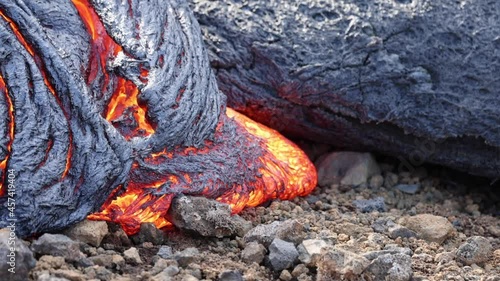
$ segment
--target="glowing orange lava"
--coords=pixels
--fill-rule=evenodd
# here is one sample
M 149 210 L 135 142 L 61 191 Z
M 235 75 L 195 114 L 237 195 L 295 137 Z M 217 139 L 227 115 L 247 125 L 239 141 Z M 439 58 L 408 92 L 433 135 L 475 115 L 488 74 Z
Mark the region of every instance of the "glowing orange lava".
M 14 108 L 13 103 L 10 97 L 4 80 L 2 76 L 0 76 L 0 94 L 4 94 L 9 108 L 8 110 L 9 118 L 9 141 L 7 145 L 7 152 L 6 156 L 0 163 L 0 170 L 3 170 L 3 176 L 0 180 L 0 195 L 4 195 L 4 189 L 2 189 L 3 184 L 5 179 L 7 164 L 11 150 L 14 137 L 15 125 L 14 112 Z
M 248 206 L 252 207 L 272 199 L 288 199 L 309 194 L 315 188 L 317 179 L 316 170 L 305 154 L 294 144 L 275 131 L 244 116 L 228 108 L 225 116 L 221 116 L 215 137 L 225 138 L 220 131 L 224 122 L 234 122 L 240 131 L 247 136 L 246 140 L 253 144 L 258 143 L 263 153 L 258 159 L 259 174 L 250 182 L 226 183 L 219 180 L 209 180 L 203 183 L 201 195 L 206 195 L 219 187 L 227 187 L 223 189 L 231 191 L 216 197 L 216 200 L 229 204 L 235 214 Z M 125 190 L 122 186 L 116 188 L 99 213 L 91 214 L 88 219 L 113 221 L 120 224 L 128 234 L 137 233 L 142 222 L 152 222 L 159 228 L 172 225 L 165 218 L 175 192 L 155 195 L 155 191 L 167 188 L 169 190 L 189 190 L 193 181 L 199 174 L 180 173 L 179 176 L 166 174 L 156 175 L 151 181 L 131 178 Z M 80 15 L 90 35 L 92 50 L 89 67 L 87 71 L 87 81 L 90 85 L 101 71 L 106 80 L 101 85 L 101 89 L 106 89 L 110 84 L 110 75 L 106 70 L 106 63 L 123 50 L 107 33 L 101 21 L 87 0 L 72 0 Z M 121 77 L 114 77 L 118 82 L 113 84 L 113 95 L 103 116 L 110 122 L 119 120 L 130 111 L 137 125 L 134 130 L 124 135 L 126 139 L 138 136 L 145 137 L 155 133 L 154 129 L 147 119 L 147 109 L 138 104 L 138 90 L 135 84 Z M 217 149 L 212 142 L 206 140 L 204 148 L 178 147 L 171 151 L 164 151 L 152 154 L 144 160 L 148 165 L 157 165 L 178 157 L 209 154 L 210 149 Z M 141 69 L 140 82 L 147 83 L 147 69 Z M 136 161 L 132 166 L 131 175 L 141 167 Z M 249 163 L 239 163 L 243 167 Z
M 35 53 L 33 48 L 25 39 L 16 23 L 15 23 L 0 10 L 0 17 L 8 23 L 11 29 L 20 43 L 33 58 L 38 68 L 39 68 L 45 84 L 48 89 L 55 98 L 58 103 L 62 109 L 65 115 L 67 120 L 69 120 L 67 113 L 63 110 L 62 104 L 54 89 L 53 85 L 49 81 L 45 71 L 45 68 L 42 61 L 39 56 Z M 72 134 L 71 129 L 68 136 L 69 140 L 69 143 L 65 167 L 61 177 L 61 180 L 65 178 L 69 172 L 71 164 L 71 160 L 73 149 L 72 138 Z
M 80 15 L 91 37 L 91 48 L 90 61 L 87 79 L 88 84 L 92 83 L 97 76 L 98 72 L 101 71 L 105 78 L 101 86 L 102 91 L 109 86 L 110 78 L 106 68 L 106 62 L 124 50 L 117 44 L 108 34 L 99 18 L 97 14 L 87 0 L 72 0 Z M 109 103 L 105 117 L 108 121 L 114 121 L 120 118 L 126 109 L 131 110 L 137 125 L 134 131 L 125 135 L 126 140 L 138 136 L 148 136 L 154 133 L 154 129 L 147 120 L 146 115 L 146 110 L 138 104 L 137 96 L 139 92 L 135 84 L 121 77 L 117 77 L 117 82 L 114 86 L 113 95 Z M 147 70 L 141 68 L 141 80 L 147 81 Z

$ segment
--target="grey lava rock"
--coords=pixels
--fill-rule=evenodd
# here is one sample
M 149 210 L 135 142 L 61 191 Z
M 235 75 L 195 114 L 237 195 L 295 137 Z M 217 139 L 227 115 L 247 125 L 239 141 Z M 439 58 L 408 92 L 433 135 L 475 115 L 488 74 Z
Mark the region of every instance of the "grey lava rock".
M 317 280 L 319 281 L 340 280 L 341 276 L 351 276 L 355 277 L 360 275 L 368 266 L 371 263 L 365 258 L 357 254 L 341 249 L 335 248 L 330 250 L 323 253 L 317 264 L 318 269 Z
M 241 257 L 242 261 L 249 263 L 256 262 L 254 263 L 260 264 L 263 260 L 265 256 L 266 252 L 266 248 L 262 245 L 256 242 L 249 242 L 242 251 L 241 253 Z
M 132 247 L 123 252 L 123 256 L 126 262 L 131 264 L 133 265 L 142 264 L 143 262 L 141 259 L 141 258 L 137 249 L 138 248 Z
M 277 238 L 273 240 L 273 241 L 269 247 L 269 261 L 274 271 L 279 271 L 292 267 L 298 257 L 298 252 L 293 243 L 289 242 Z
M 50 234 L 46 233 L 32 243 L 31 248 L 34 252 L 40 255 L 45 255 L 60 256 L 64 257 L 68 261 L 76 261 L 84 255 L 80 251 L 79 243 L 62 234 Z
M 405 193 L 410 194 L 414 194 L 416 193 L 420 190 L 421 186 L 420 184 L 399 184 L 394 187 L 395 188 Z
M 204 197 L 178 196 L 174 198 L 167 214 L 167 219 L 180 229 L 193 231 L 203 236 L 223 238 L 222 237 L 235 235 L 242 236 L 251 228 L 251 223 L 236 215 L 232 215 L 230 206 Z
M 238 271 L 223 271 L 219 276 L 219 281 L 244 281 L 242 274 Z
M 413 274 L 412 269 L 411 261 L 411 257 L 407 255 L 403 254 L 386 254 L 380 256 L 373 260 L 366 270 L 366 272 L 372 279 L 370 280 L 379 280 L 402 281 L 406 281 L 410 280 Z
M 315 266 L 320 256 L 322 250 L 328 247 L 328 244 L 324 240 L 314 239 L 309 239 L 303 241 L 297 248 L 299 255 L 299 260 L 303 263 L 309 266 Z
M 255 241 L 264 245 L 269 246 L 272 241 L 276 238 L 298 244 L 304 239 L 306 233 L 304 230 L 304 226 L 296 220 L 288 220 L 283 222 L 275 221 L 269 224 L 259 225 L 247 232 L 245 236 L 244 235 L 244 240 L 246 243 Z
M 386 209 L 385 200 L 383 197 L 377 197 L 373 199 L 361 200 L 353 200 L 353 205 L 360 211 L 364 213 L 372 212 L 374 211 L 385 212 Z
M 159 250 L 158 251 L 157 255 L 160 257 L 164 259 L 168 259 L 172 257 L 173 255 L 173 251 L 171 247 L 169 246 L 161 246 Z
M 435 242 L 440 244 L 446 240 L 453 232 L 454 230 L 453 226 L 446 218 L 429 214 L 421 214 L 413 216 L 401 218 L 398 223 L 417 233 L 417 237 L 425 240 L 429 242 Z
M 36 261 L 31 250 L 26 246 L 22 240 L 16 237 L 17 236 L 7 228 L 0 230 L 0 256 L 2 261 L 0 263 L 0 275 L 2 280 L 9 281 L 23 281 L 28 280 L 30 270 L 35 267 Z
M 368 182 L 368 179 L 373 176 L 381 173 L 380 169 L 373 155 L 369 153 L 347 152 L 334 152 L 322 157 L 321 157 L 316 161 L 316 165 L 318 174 L 318 184 L 322 186 L 328 186 L 332 184 L 339 184 L 349 186 L 357 186 Z
M 173 257 L 178 263 L 180 267 L 185 267 L 195 260 L 199 255 L 200 254 L 197 248 L 191 247 L 183 250 L 184 251 L 176 252 Z
M 150 242 L 155 245 L 160 245 L 164 242 L 165 234 L 162 230 L 158 229 L 154 223 L 142 223 L 140 227 L 140 229 L 138 233 L 130 237 L 132 241 L 136 244 L 141 244 L 145 242 Z
M 106 221 L 99 221 L 85 220 L 78 223 L 65 230 L 64 234 L 74 240 L 86 243 L 93 246 L 98 247 L 103 239 L 108 233 L 108 227 Z
M 467 239 L 465 243 L 464 243 L 457 249 L 456 253 L 456 257 L 459 261 L 468 265 L 480 263 L 487 261 L 491 256 L 492 250 L 492 246 L 488 239 L 480 236 L 474 236 Z
M 416 232 L 413 231 L 405 227 L 398 224 L 395 224 L 395 225 L 388 228 L 388 236 L 393 239 L 397 238 L 398 237 L 406 238 L 415 237 L 417 236 Z

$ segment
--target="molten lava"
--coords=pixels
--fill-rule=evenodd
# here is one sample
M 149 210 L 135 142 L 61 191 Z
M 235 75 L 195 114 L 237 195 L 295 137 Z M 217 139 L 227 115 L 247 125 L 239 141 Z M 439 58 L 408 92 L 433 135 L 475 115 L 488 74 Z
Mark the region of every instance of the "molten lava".
M 4 95 L 7 102 L 9 117 L 9 130 L 8 132 L 9 136 L 9 140 L 7 144 L 7 153 L 4 159 L 0 161 L 0 171 L 2 171 L 0 181 L 0 195 L 4 194 L 5 189 L 2 189 L 3 184 L 5 181 L 5 179 L 7 164 L 11 150 L 14 137 L 15 124 L 14 115 L 14 108 L 13 103 L 10 97 L 4 80 L 2 76 L 0 76 L 0 94 Z
M 171 150 L 152 153 L 144 159 L 138 159 L 133 163 L 130 173 L 130 179 L 126 186 L 118 186 L 99 212 L 91 215 L 89 219 L 113 221 L 119 223 L 129 235 L 138 232 L 141 222 L 152 222 L 159 228 L 172 225 L 164 218 L 175 195 L 181 193 L 206 196 L 228 204 L 232 207 L 233 214 L 239 212 L 244 208 L 256 206 L 272 199 L 288 199 L 309 194 L 315 187 L 317 178 L 315 168 L 304 153 L 298 147 L 275 131 L 244 116 L 227 107 L 226 113 L 220 115 L 214 141 L 206 141 L 204 146 L 199 148 L 189 147 L 177 147 Z M 100 72 L 106 78 L 100 84 L 102 91 L 111 87 L 113 92 L 103 116 L 117 128 L 127 140 L 137 137 L 146 138 L 155 134 L 154 124 L 149 123 L 146 107 L 139 105 L 138 98 L 140 92 L 134 82 L 107 72 L 106 63 L 124 51 L 107 33 L 97 14 L 87 0 L 72 0 L 80 15 L 90 35 L 91 47 L 90 61 L 87 71 L 87 84 L 92 84 Z M 244 158 L 232 167 L 224 167 L 224 163 L 219 163 L 218 171 L 225 173 L 241 173 L 243 178 L 249 178 L 244 170 L 255 171 L 250 180 L 225 182 L 220 178 L 204 180 L 202 172 L 188 172 L 180 171 L 176 174 L 170 173 L 164 169 L 159 172 L 150 170 L 146 167 L 164 166 L 183 161 L 188 162 L 193 156 L 206 157 L 225 157 L 219 153 L 233 148 L 223 147 L 227 140 L 233 137 L 227 132 L 228 125 L 242 137 L 242 142 L 237 142 L 238 147 L 233 147 L 237 151 L 254 151 L 259 154 L 247 158 L 254 159 L 255 163 L 245 162 Z M 148 71 L 143 69 L 138 80 L 147 84 Z M 193 185 L 203 183 L 201 188 L 193 188 Z M 226 157 L 239 157 L 237 154 Z

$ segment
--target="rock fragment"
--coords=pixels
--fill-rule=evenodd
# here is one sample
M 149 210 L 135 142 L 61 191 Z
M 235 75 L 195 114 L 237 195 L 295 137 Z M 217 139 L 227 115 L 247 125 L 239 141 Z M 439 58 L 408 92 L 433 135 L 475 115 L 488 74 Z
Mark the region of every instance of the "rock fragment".
M 131 264 L 133 265 L 142 264 L 143 262 L 141 259 L 141 258 L 137 249 L 138 248 L 132 247 L 123 252 L 123 256 L 126 262 Z
M 275 238 L 276 238 L 298 244 L 304 239 L 305 235 L 304 226 L 295 220 L 288 220 L 283 222 L 275 221 L 270 224 L 259 225 L 247 232 L 245 236 L 244 235 L 244 240 L 246 243 L 255 241 L 268 247 Z
M 380 256 L 373 260 L 366 270 L 366 272 L 372 279 L 370 280 L 379 280 L 402 281 L 407 281 L 411 279 L 413 274 L 412 269 L 410 256 L 403 254 L 386 254 Z
M 318 173 L 318 184 L 322 186 L 328 186 L 334 184 L 338 184 L 348 186 L 358 186 L 367 182 L 370 177 L 375 175 L 380 174 L 380 169 L 373 155 L 369 153 L 347 152 L 334 152 L 322 157 L 321 157 L 316 161 L 316 165 Z
M 219 281 L 244 281 L 242 274 L 238 271 L 232 270 L 228 270 L 223 272 L 219 275 Z
M 178 196 L 174 198 L 167 214 L 167 219 L 180 229 L 191 231 L 195 232 L 203 236 L 210 237 L 216 237 L 220 238 L 234 235 L 243 236 L 251 227 L 251 223 L 236 215 L 232 215 L 230 206 L 204 197 L 182 196 Z
M 409 194 L 413 194 L 417 193 L 420 189 L 421 185 L 419 184 L 399 184 L 394 187 L 395 188 L 405 193 Z
M 86 243 L 95 247 L 98 247 L 103 239 L 109 232 L 107 224 L 105 221 L 100 221 L 84 220 L 72 226 L 63 232 L 65 235 L 74 240 Z
M 299 260 L 303 263 L 309 266 L 315 266 L 320 256 L 322 250 L 329 246 L 324 240 L 314 239 L 309 239 L 303 241 L 297 248 L 299 255 Z
M 199 255 L 200 254 L 197 248 L 191 247 L 187 248 L 182 251 L 176 252 L 173 257 L 178 263 L 180 267 L 185 267 L 195 260 Z
M 457 249 L 456 254 L 456 258 L 461 262 L 468 265 L 482 263 L 488 260 L 491 256 L 492 250 L 492 246 L 488 239 L 480 236 L 474 236 L 467 239 L 465 243 L 464 243 Z
M 273 240 L 273 241 L 269 247 L 269 261 L 274 271 L 279 271 L 292 267 L 299 255 L 293 243 L 289 242 L 277 238 Z
M 164 259 L 168 259 L 172 257 L 173 255 L 173 251 L 171 247 L 169 246 L 161 246 L 159 250 L 158 251 L 157 255 L 160 257 Z
M 164 241 L 165 235 L 163 231 L 157 228 L 155 224 L 151 223 L 142 223 L 139 232 L 129 238 L 137 245 L 141 244 L 145 242 L 150 242 L 154 245 L 161 245 Z
M 355 200 L 353 201 L 353 205 L 360 211 L 364 213 L 367 213 L 375 211 L 384 212 L 386 211 L 385 199 L 382 197 L 375 197 L 377 198 L 364 200 L 365 199 L 359 200 Z
M 21 281 L 28 280 L 30 270 L 35 267 L 36 261 L 31 250 L 27 247 L 21 239 L 17 238 L 15 234 L 7 228 L 0 230 L 0 256 L 2 261 L 0 263 L 0 276 L 2 276 L 2 280 L 9 281 Z
M 424 239 L 429 242 L 435 242 L 440 244 L 450 237 L 454 230 L 453 226 L 446 218 L 429 214 L 421 214 L 413 216 L 401 218 L 398 222 L 402 225 L 415 232 L 416 232 L 418 238 Z
M 319 260 L 317 264 L 318 268 L 317 281 L 340 280 L 346 276 L 359 276 L 367 268 L 370 263 L 367 259 L 357 254 L 344 250 L 336 248 L 332 249 L 324 252 Z
M 62 234 L 50 234 L 46 233 L 32 243 L 31 247 L 34 252 L 40 255 L 45 255 L 60 256 L 64 257 L 68 261 L 75 261 L 82 257 L 83 254 L 80 252 L 80 248 L 79 243 Z
M 241 258 L 244 262 L 249 263 L 256 262 L 254 263 L 260 264 L 263 260 L 265 256 L 266 252 L 266 248 L 262 245 L 256 242 L 251 242 L 246 244 L 245 248 L 242 250 L 241 254 Z

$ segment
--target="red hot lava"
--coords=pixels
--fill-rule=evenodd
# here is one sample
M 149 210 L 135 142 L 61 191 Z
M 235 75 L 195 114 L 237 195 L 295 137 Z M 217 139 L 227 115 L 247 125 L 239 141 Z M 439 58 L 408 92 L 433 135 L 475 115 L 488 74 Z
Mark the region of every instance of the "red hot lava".
M 256 206 L 271 199 L 280 199 L 285 200 L 309 194 L 316 185 L 317 178 L 315 168 L 304 153 L 294 144 L 275 131 L 246 117 L 227 107 L 225 114 L 221 114 L 215 135 L 215 140 L 205 142 L 205 146 L 201 148 L 187 147 L 177 147 L 172 150 L 152 153 L 141 161 L 136 161 L 132 166 L 130 180 L 126 187 L 122 186 L 117 187 L 100 212 L 90 215 L 89 219 L 113 221 L 121 224 L 128 234 L 138 232 L 141 222 L 152 222 L 159 228 L 171 225 L 165 218 L 175 192 L 206 196 L 228 204 L 232 207 L 233 213 L 240 212 L 243 208 Z M 248 150 L 252 147 L 256 147 L 259 154 L 251 158 L 256 163 L 249 163 L 242 160 L 233 166 L 220 168 L 226 173 L 244 173 L 248 170 L 254 172 L 253 179 L 240 182 L 226 182 L 217 177 L 203 182 L 201 192 L 191 192 L 193 184 L 200 185 L 203 174 L 194 172 L 181 172 L 172 175 L 166 171 L 155 172 L 153 176 L 140 176 L 144 171 L 143 167 L 160 165 L 182 159 L 186 160 L 195 155 L 202 157 L 220 156 L 221 147 L 230 136 L 225 134 L 224 127 L 228 124 L 233 124 L 244 142 L 237 142 L 238 147 L 234 147 L 235 152 L 239 149 Z M 137 137 L 146 138 L 155 134 L 155 127 L 148 120 L 147 107 L 139 104 L 138 99 L 140 92 L 134 83 L 118 76 L 118 83 L 113 83 L 114 93 L 103 116 L 120 130 L 127 141 Z M 92 52 L 88 71 L 87 84 L 92 83 L 98 71 L 103 71 L 105 78 L 102 87 L 109 87 L 110 75 L 106 70 L 106 62 L 124 50 L 109 36 L 91 5 L 85 0 L 72 0 L 86 26 L 91 38 Z M 114 121 L 123 120 L 124 115 L 131 116 L 133 129 L 124 130 Z M 142 70 L 139 79 L 147 84 L 148 70 Z M 161 192 L 166 187 L 173 192 Z

